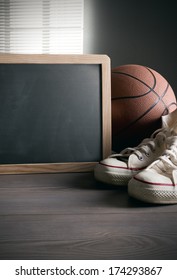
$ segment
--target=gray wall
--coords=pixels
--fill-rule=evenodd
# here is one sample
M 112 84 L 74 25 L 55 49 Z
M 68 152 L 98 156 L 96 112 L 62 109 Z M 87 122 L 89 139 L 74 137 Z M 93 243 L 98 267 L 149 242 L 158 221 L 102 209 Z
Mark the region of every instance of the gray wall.
M 155 70 L 165 77 L 171 85 L 176 95 L 177 95 L 177 80 L 176 76 L 177 72 L 177 23 L 175 1 L 163 1 L 151 0 L 147 1 L 137 0 L 85 0 L 85 16 L 84 43 L 84 53 L 106 54 L 111 58 L 112 64 L 112 68 L 124 64 L 139 64 L 147 66 Z

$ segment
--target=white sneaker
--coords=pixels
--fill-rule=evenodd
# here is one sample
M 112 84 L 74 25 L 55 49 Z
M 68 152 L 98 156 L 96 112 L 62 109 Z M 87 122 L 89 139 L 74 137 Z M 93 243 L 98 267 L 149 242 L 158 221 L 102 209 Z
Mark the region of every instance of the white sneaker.
M 161 156 L 164 151 L 166 147 L 166 137 L 170 136 L 170 130 L 176 125 L 177 115 L 177 109 L 171 113 L 162 117 L 162 128 L 156 131 L 152 134 L 150 138 L 144 139 L 137 147 L 124 149 L 120 154 L 114 154 L 98 163 L 94 170 L 94 175 L 96 180 L 106 183 L 119 186 L 120 185 L 127 185 L 129 181 L 134 175 L 138 173 L 144 169 L 155 160 L 160 156 Z
M 150 138 L 144 139 L 137 147 L 133 148 L 128 148 L 124 150 L 119 154 L 114 154 L 107 158 L 103 160 L 98 164 L 96 166 L 94 170 L 94 175 L 97 180 L 106 183 L 116 185 L 127 185 L 128 181 L 136 174 L 147 167 L 151 163 L 164 152 L 166 146 L 165 145 L 166 135 L 168 135 L 168 129 L 160 129 L 155 131 Z
M 131 179 L 128 185 L 128 191 L 129 195 L 142 201 L 151 203 L 164 204 L 170 204 L 177 203 L 177 136 L 172 136 L 167 138 L 166 142 L 167 148 L 163 155 L 161 156 L 154 162 L 143 171 L 138 174 Z

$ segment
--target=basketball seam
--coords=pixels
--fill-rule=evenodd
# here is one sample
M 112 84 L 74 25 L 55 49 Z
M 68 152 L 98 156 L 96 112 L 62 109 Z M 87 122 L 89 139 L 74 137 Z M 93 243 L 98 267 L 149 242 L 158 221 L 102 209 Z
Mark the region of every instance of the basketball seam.
M 159 101 L 161 101 L 164 106 L 165 109 L 164 110 L 162 114 L 163 116 L 166 110 L 168 115 L 170 113 L 169 108 L 171 105 L 175 105 L 177 108 L 177 103 L 175 102 L 171 102 L 173 103 L 168 104 L 168 107 L 163 100 L 163 98 L 167 92 L 167 91 L 169 87 L 170 86 L 168 82 L 167 81 L 167 85 L 166 89 L 162 95 L 160 96 L 157 94 L 159 97 Z M 147 67 L 146 67 L 152 75 L 155 79 L 155 77 L 153 73 L 152 73 L 151 69 L 150 69 Z M 155 94 L 155 91 L 154 92 Z
M 158 95 L 158 97 L 156 101 L 148 108 L 149 109 L 145 111 L 145 112 L 132 122 L 130 123 L 125 127 L 121 130 L 120 129 L 120 133 L 124 131 L 133 125 L 137 122 L 152 110 L 159 102 L 160 100 L 161 102 L 161 97 L 162 99 L 166 93 L 167 88 L 168 90 L 168 85 L 165 90 L 165 94 L 163 92 L 163 95 L 161 96 Z M 166 108 L 165 109 L 166 111 Z
M 154 84 L 153 87 L 151 87 L 141 80 L 127 73 L 121 72 L 111 72 L 117 74 L 121 74 L 126 75 L 132 78 L 137 80 L 148 87 L 151 90 L 146 93 L 145 94 L 131 97 L 129 96 L 122 97 L 112 98 L 112 100 L 121 99 L 135 98 L 139 98 L 144 96 L 151 92 L 152 92 L 156 95 L 157 99 L 151 106 L 151 107 L 147 110 L 140 116 L 137 119 L 130 123 L 125 127 L 118 132 L 120 133 L 124 131 L 133 125 L 137 122 L 153 109 L 159 102 L 160 101 L 161 101 L 165 108 L 163 112 L 163 114 L 166 109 L 168 112 L 168 109 L 163 100 L 163 98 L 167 92 L 168 88 L 169 88 L 169 84 L 167 82 L 167 85 L 164 91 L 160 97 L 157 92 L 154 89 L 156 85 L 156 78 L 154 74 L 152 72 L 148 67 L 143 67 L 145 68 L 150 72 L 154 80 Z
M 138 81 L 143 84 L 149 88 L 149 91 L 145 93 L 142 95 L 132 96 L 116 97 L 112 97 L 112 100 L 120 99 L 124 99 L 137 98 L 145 96 L 150 93 L 154 89 L 156 84 L 156 79 L 154 84 L 153 87 L 151 87 L 144 82 L 138 78 L 133 76 L 130 74 L 123 72 L 114 72 L 114 71 L 111 73 L 117 74 L 121 74 L 129 77 Z M 149 70 L 148 68 L 144 67 L 145 69 Z
M 132 96 L 116 97 L 112 97 L 112 100 L 128 99 L 132 99 L 141 97 L 145 96 L 151 92 L 153 92 L 158 98 L 160 97 L 156 91 L 154 89 L 156 85 L 156 78 L 155 76 L 149 68 L 144 66 L 144 68 L 148 70 L 151 74 L 154 80 L 154 85 L 151 87 L 143 81 L 138 78 L 133 76 L 130 74 L 123 72 L 118 71 L 118 72 L 113 71 L 112 73 L 116 74 L 120 74 L 125 75 L 129 77 L 138 81 L 143 84 L 149 88 L 149 91 L 141 95 Z M 164 100 L 158 99 L 161 100 L 165 108 L 165 105 L 163 101 Z
M 167 92 L 167 91 L 169 87 L 169 83 L 167 81 L 167 85 L 165 90 L 164 93 L 163 92 L 161 96 L 157 95 L 159 94 L 155 92 L 157 91 L 154 91 L 154 92 L 156 95 L 157 96 L 159 97 L 159 101 L 161 101 L 164 106 L 165 110 L 169 111 L 168 110 L 167 107 L 163 100 L 163 98 Z M 156 81 L 156 78 L 152 71 L 147 67 L 146 67 L 154 78 Z

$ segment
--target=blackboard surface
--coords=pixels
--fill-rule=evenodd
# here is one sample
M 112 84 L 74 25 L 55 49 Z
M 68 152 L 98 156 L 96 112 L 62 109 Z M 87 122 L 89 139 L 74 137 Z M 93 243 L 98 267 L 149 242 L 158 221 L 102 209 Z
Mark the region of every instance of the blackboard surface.
M 71 63 L 59 63 L 42 60 L 42 63 L 34 63 L 34 61 L 26 63 L 14 63 L 12 58 L 12 63 L 0 62 L 0 165 L 6 166 L 36 164 L 71 164 L 80 163 L 97 162 L 104 157 L 103 140 L 104 123 L 103 120 L 103 71 L 101 63 L 83 63 L 79 62 Z

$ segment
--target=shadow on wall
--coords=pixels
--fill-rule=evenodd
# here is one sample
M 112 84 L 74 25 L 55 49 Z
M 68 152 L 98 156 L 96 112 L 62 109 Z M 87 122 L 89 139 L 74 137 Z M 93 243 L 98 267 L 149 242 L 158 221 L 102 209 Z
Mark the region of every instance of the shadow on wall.
M 177 69 L 176 58 L 177 40 L 173 40 L 176 38 L 176 30 L 177 26 L 176 17 L 175 2 L 168 2 L 168 6 L 165 2 L 158 3 L 151 0 L 144 6 L 143 1 L 139 0 L 134 1 L 130 0 L 85 0 L 84 25 L 84 53 L 92 53 L 107 54 L 111 59 L 113 68 L 124 64 L 138 64 L 150 67 L 158 72 L 168 80 L 175 93 L 177 92 L 177 82 L 176 77 Z

